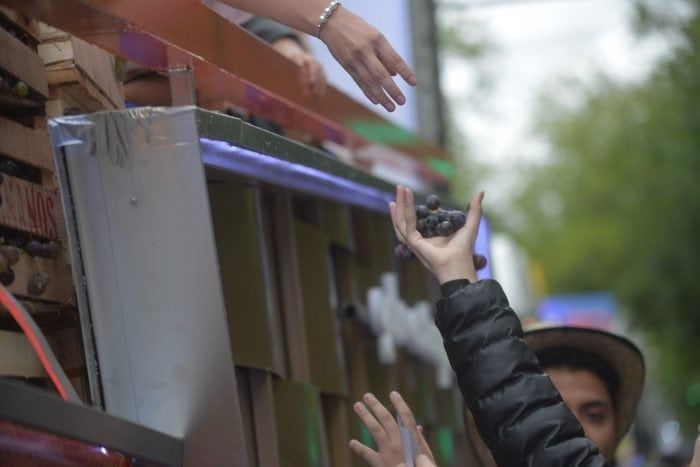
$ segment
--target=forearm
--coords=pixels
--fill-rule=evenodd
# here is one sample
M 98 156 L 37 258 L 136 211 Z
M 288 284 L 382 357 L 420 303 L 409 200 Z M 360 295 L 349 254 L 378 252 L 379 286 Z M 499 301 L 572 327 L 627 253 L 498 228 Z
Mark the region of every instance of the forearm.
M 327 0 L 219 0 L 220 2 L 256 15 L 271 19 L 295 29 L 310 34 L 315 34 L 319 17 L 330 2 Z

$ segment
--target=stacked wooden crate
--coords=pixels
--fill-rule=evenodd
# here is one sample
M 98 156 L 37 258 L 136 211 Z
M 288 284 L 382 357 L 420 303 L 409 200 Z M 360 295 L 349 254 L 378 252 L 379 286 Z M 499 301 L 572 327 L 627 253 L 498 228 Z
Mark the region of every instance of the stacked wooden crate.
M 66 232 L 46 118 L 46 106 L 51 94 L 43 61 L 38 52 L 40 32 L 38 23 L 0 6 L 0 282 L 21 301 L 40 326 L 79 393 L 85 395 L 87 390 L 83 349 L 70 264 L 66 247 Z M 45 373 L 27 339 L 6 310 L 0 308 L 0 376 L 25 380 L 47 388 L 51 387 Z
M 41 41 L 38 47 L 38 52 L 45 64 L 50 97 L 46 105 L 46 112 L 49 117 L 56 117 L 64 115 L 88 113 L 103 110 L 124 108 L 123 84 L 116 78 L 114 56 L 78 38 L 43 23 L 39 23 L 39 37 Z

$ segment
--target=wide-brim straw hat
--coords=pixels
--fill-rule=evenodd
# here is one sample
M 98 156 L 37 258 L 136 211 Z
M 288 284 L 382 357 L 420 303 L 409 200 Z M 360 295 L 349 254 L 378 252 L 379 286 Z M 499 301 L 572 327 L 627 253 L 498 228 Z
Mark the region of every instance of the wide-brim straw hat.
M 537 355 L 547 351 L 566 348 L 594 355 L 607 364 L 619 377 L 618 393 L 613 395 L 615 403 L 615 440 L 617 446 L 628 431 L 635 417 L 637 405 L 643 389 L 645 374 L 644 359 L 638 347 L 628 339 L 609 332 L 596 329 L 570 326 L 555 326 L 543 324 L 537 324 L 526 329 L 523 339 Z M 466 420 L 472 447 L 484 466 L 496 465 L 481 440 L 469 413 Z

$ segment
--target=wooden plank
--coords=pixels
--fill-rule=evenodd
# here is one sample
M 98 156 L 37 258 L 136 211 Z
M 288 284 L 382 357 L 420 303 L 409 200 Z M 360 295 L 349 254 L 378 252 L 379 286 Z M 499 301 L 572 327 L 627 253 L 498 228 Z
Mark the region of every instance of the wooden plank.
M 0 5 L 0 14 L 13 23 L 32 37 L 37 43 L 40 39 L 39 28 L 39 22 L 33 19 L 16 12 L 13 10 L 2 5 Z
M 51 341 L 51 345 L 62 367 L 69 377 L 71 383 L 82 401 L 90 403 L 89 388 L 87 382 L 87 374 L 85 366 L 85 355 L 80 331 L 76 322 L 73 327 L 50 332 Z
M 208 189 L 218 257 L 234 360 L 237 365 L 268 370 L 280 375 L 285 373 L 283 341 L 276 338 L 275 329 L 278 325 L 279 314 L 271 298 L 268 288 L 265 248 L 263 236 L 259 190 L 237 183 L 209 183 Z
M 338 298 L 339 310 L 345 310 L 349 307 L 357 307 L 361 302 L 357 281 L 355 275 L 354 260 L 351 254 L 345 250 L 340 248 L 332 248 L 331 255 L 332 253 L 333 276 L 335 277 L 337 298 Z
M 2 201 L 0 208 L 0 224 L 35 235 L 50 239 L 58 239 L 65 238 L 65 226 L 60 198 L 57 190 L 44 188 L 40 186 L 15 177 L 4 175 L 4 180 L 0 188 L 0 194 Z
M 11 267 L 14 273 L 15 277 L 14 281 L 7 287 L 10 292 L 19 297 L 38 299 L 71 305 L 75 303 L 74 294 L 74 289 L 71 268 L 68 264 L 60 260 L 53 260 L 37 257 L 31 257 L 25 253 L 21 253 L 19 262 Z M 27 287 L 31 277 L 38 273 L 43 273 L 49 277 L 49 283 L 47 289 L 39 296 L 32 295 L 28 292 Z
M 31 346 L 26 336 L 22 333 L 0 330 L 0 376 L 11 376 L 29 378 L 41 378 L 48 377 L 34 350 Z
M 278 467 L 282 466 L 279 455 L 279 444 L 277 436 L 274 402 L 274 394 L 273 379 L 270 373 L 253 369 L 249 369 L 249 379 L 253 413 L 255 424 L 255 428 L 257 459 L 260 466 L 269 467 Z
M 279 443 L 279 455 L 284 467 L 330 467 L 326 441 L 326 433 L 323 416 L 321 412 L 320 399 L 317 389 L 310 385 L 286 380 L 274 380 L 273 385 L 274 389 L 277 436 Z
M 53 70 L 46 70 L 46 74 L 48 82 L 51 86 L 50 99 L 58 99 L 62 98 L 63 93 L 68 95 L 79 104 L 81 110 L 85 111 L 86 113 L 104 110 L 111 110 L 119 108 L 123 108 L 123 101 L 118 105 L 114 103 L 93 84 L 89 78 L 77 68 L 73 66 L 72 67 Z
M 32 90 L 43 98 L 48 98 L 49 92 L 44 67 L 43 60 L 34 52 L 4 29 L 0 28 L 0 68 L 16 78 L 25 82 Z
M 300 279 L 304 306 L 304 321 L 306 328 L 307 344 L 312 381 L 323 393 L 344 396 L 348 395 L 347 384 L 343 360 L 339 329 L 335 313 L 331 306 L 329 259 L 330 254 L 327 237 L 320 228 L 304 222 L 295 221 L 294 229 L 299 268 L 298 275 Z
M 0 154 L 4 155 L 39 168 L 50 170 L 54 170 L 54 164 L 49 135 L 46 128 L 39 128 L 33 129 L 17 123 L 9 119 L 0 116 Z
M 50 88 L 50 99 L 46 101 L 45 113 L 48 118 L 55 118 L 69 115 L 78 109 L 80 114 L 90 112 L 83 110 L 81 103 L 77 101 L 62 88 Z
M 299 261 L 296 244 L 291 198 L 289 193 L 274 196 L 273 203 L 275 226 L 275 242 L 277 247 L 281 297 L 285 326 L 285 333 L 291 378 L 298 381 L 310 381 L 309 359 L 304 321 L 304 306 L 301 291 L 301 285 L 298 273 L 299 269 Z
M 348 420 L 348 402 L 341 398 L 333 396 L 322 395 L 322 404 L 328 443 L 328 449 L 330 460 L 330 464 L 334 467 L 351 467 L 350 451 L 348 445 L 350 438 Z
M 12 94 L 0 94 L 0 109 L 4 115 L 33 115 L 39 113 L 43 110 L 44 104 L 31 99 L 18 97 Z
M 252 406 L 253 406 L 251 392 L 251 387 L 249 379 L 249 370 L 239 366 L 235 366 L 237 390 L 240 410 L 247 457 L 249 463 L 247 467 L 261 467 L 256 455 L 256 446 L 257 442 L 255 430 L 255 424 Z
M 91 82 L 110 102 L 113 108 L 123 108 L 124 98 L 122 86 L 115 76 L 113 58 L 109 53 L 74 36 L 69 36 L 52 42 L 40 44 L 38 48 L 38 52 L 44 62 L 49 73 L 49 84 L 58 84 L 55 80 L 61 78 L 60 74 L 52 76 L 52 72 L 64 70 L 75 67 L 87 77 Z
M 353 321 L 347 320 L 342 324 L 343 340 L 345 351 L 346 365 L 349 383 L 350 400 L 354 402 L 362 400 L 362 396 L 370 390 L 370 386 L 365 346 L 368 340 L 373 338 L 365 327 L 358 321 Z
M 38 23 L 38 36 L 41 42 L 48 42 L 58 40 L 62 40 L 70 36 L 69 33 L 66 32 L 40 21 Z
M 355 247 L 353 233 L 351 226 L 350 211 L 350 207 L 334 203 L 325 203 L 323 207 L 323 220 L 325 230 L 332 244 L 341 247 L 353 252 Z

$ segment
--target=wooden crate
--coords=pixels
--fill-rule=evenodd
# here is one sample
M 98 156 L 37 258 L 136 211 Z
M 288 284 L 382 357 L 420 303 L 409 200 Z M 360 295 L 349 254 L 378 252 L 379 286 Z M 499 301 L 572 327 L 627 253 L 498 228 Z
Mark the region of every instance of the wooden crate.
M 7 289 L 21 301 L 44 333 L 75 388 L 84 400 L 89 400 L 89 395 L 80 325 L 76 315 L 73 279 L 65 244 L 66 228 L 55 176 L 55 167 L 45 113 L 45 106 L 53 92 L 43 59 L 38 54 L 41 33 L 39 23 L 0 6 L 0 76 L 11 85 L 20 79 L 31 89 L 27 98 L 0 92 L 0 170 L 2 177 L 0 188 L 0 243 L 18 246 L 20 253 L 18 261 L 10 266 L 14 277 L 9 284 L 9 273 L 3 274 Z M 27 379 L 40 384 L 45 379 L 47 389 L 52 387 L 34 351 L 21 332 L 0 331 L 0 376 Z M 45 243 L 53 240 L 62 248 L 55 259 L 32 256 L 23 249 L 31 239 Z M 40 273 L 49 277 L 48 287 L 40 294 L 31 294 L 28 285 L 33 276 Z M 13 321 L 4 309 L 0 306 L 0 318 L 5 329 L 15 329 Z M 114 108 L 111 103 L 100 108 Z
M 43 118 L 35 118 L 36 123 L 35 128 L 23 125 L 0 115 L 0 154 L 25 163 L 40 169 L 44 169 L 50 171 L 54 171 L 54 164 L 49 135 Z
M 38 21 L 18 13 L 13 10 L 2 5 L 0 5 L 0 22 L 6 22 L 11 23 L 13 27 L 26 33 L 30 37 L 30 42 L 29 46 L 35 50 L 35 48 L 40 39 L 40 26 Z
M 2 111 L 4 102 L 7 101 L 17 106 L 22 105 L 24 101 L 28 101 L 25 105 L 36 108 L 36 103 L 40 104 L 49 97 L 49 88 L 44 69 L 44 61 L 30 48 L 4 29 L 0 27 L 0 69 L 4 75 L 14 79 L 24 81 L 30 89 L 32 99 L 25 99 L 3 93 L 3 100 L 0 100 L 0 111 Z
M 47 104 L 47 116 L 54 117 L 64 115 L 69 109 L 84 112 L 124 108 L 124 99 L 122 83 L 117 79 L 114 70 L 114 59 L 112 55 L 76 37 L 44 24 L 40 22 L 40 35 L 42 42 L 38 47 L 38 52 L 45 64 L 51 99 Z

